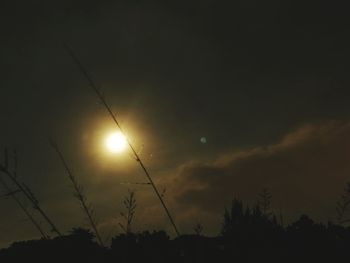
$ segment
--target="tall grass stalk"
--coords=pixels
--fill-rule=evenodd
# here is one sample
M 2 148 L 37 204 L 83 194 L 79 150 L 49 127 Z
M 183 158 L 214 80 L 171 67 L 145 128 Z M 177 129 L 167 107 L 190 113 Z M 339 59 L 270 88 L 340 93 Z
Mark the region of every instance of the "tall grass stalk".
M 73 186 L 75 192 L 74 196 L 79 202 L 83 210 L 87 217 L 88 221 L 92 228 L 99 244 L 104 247 L 104 242 L 103 242 L 98 230 L 97 225 L 97 223 L 94 217 L 94 210 L 91 204 L 88 204 L 88 201 L 83 188 L 78 182 L 74 175 L 72 173 L 62 153 L 55 142 L 51 141 L 51 145 L 58 155 L 71 182 Z
M 131 228 L 135 213 L 137 205 L 136 203 L 135 192 L 130 190 L 129 189 L 128 196 L 126 196 L 123 202 L 123 204 L 126 209 L 126 213 L 121 212 L 120 214 L 125 221 L 125 224 L 119 223 L 119 226 L 124 230 L 127 235 L 131 233 L 132 232 L 132 228 Z
M 120 132 L 124 134 L 123 130 L 115 115 L 111 109 L 109 105 L 93 80 L 90 76 L 85 68 L 74 53 L 71 48 L 66 45 L 64 47 L 78 67 L 84 76 L 87 80 L 90 86 L 96 94 L 98 98 L 104 106 L 112 119 L 120 131 Z M 180 234 L 171 214 L 161 195 L 156 186 L 151 176 L 133 145 L 132 145 L 130 141 L 127 137 L 127 142 L 136 160 L 145 174 L 151 185 L 154 191 L 166 213 L 177 235 L 180 236 Z
M 3 165 L 0 164 L 0 172 L 4 173 L 24 195 L 30 202 L 32 204 L 33 208 L 37 210 L 49 225 L 51 227 L 51 231 L 56 233 L 58 236 L 62 236 L 61 232 L 58 229 L 53 222 L 44 211 L 41 207 L 39 202 L 29 187 L 23 183 L 19 182 L 19 180 L 18 180 L 15 172 L 11 172 L 8 167 L 7 160 L 7 154 L 5 151 L 5 164 Z
M 0 183 L 7 192 L 7 195 L 5 196 L 10 196 L 14 201 L 20 208 L 24 213 L 29 220 L 39 232 L 41 235 L 43 239 L 48 239 L 48 237 L 43 230 L 40 225 L 36 220 L 31 214 L 22 202 L 16 195 L 17 191 L 16 191 L 12 190 L 2 178 L 0 176 Z M 22 192 L 20 191 L 18 191 L 18 192 Z

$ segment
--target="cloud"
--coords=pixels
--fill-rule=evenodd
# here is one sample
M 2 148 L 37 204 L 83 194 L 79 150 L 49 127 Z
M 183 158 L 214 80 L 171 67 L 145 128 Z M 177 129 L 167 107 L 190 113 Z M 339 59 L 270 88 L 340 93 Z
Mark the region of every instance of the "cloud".
M 272 204 L 276 211 L 281 209 L 284 215 L 290 219 L 302 213 L 307 213 L 321 220 L 327 220 L 335 215 L 335 204 L 346 182 L 350 180 L 350 123 L 334 121 L 328 121 L 323 123 L 305 125 L 286 135 L 277 143 L 265 146 L 258 146 L 219 156 L 215 161 L 210 163 L 192 162 L 182 166 L 176 176 L 171 179 L 167 184 L 172 186 L 171 190 L 178 206 L 183 209 L 202 211 L 213 214 L 221 214 L 226 204 L 227 206 L 235 195 L 249 203 L 256 202 L 258 193 L 265 187 L 269 188 L 273 195 Z

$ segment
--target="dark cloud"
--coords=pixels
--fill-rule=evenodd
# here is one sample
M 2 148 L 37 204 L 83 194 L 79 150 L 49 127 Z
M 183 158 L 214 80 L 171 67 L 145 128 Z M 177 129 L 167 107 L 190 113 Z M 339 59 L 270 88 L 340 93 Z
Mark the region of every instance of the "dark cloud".
M 200 210 L 209 211 L 220 214 L 226 204 L 227 206 L 234 196 L 239 197 L 251 203 L 256 201 L 258 193 L 265 187 L 270 189 L 273 195 L 273 205 L 276 211 L 282 210 L 289 218 L 302 213 L 308 213 L 325 220 L 335 215 L 335 204 L 346 182 L 350 180 L 350 168 L 349 164 L 350 148 L 350 123 L 331 121 L 326 123 L 306 125 L 284 136 L 279 142 L 270 145 L 254 147 L 237 151 L 231 154 L 222 155 L 215 162 L 203 163 L 191 163 L 183 166 L 173 181 L 168 185 L 174 185 L 173 192 L 178 203 L 186 207 L 200 207 Z

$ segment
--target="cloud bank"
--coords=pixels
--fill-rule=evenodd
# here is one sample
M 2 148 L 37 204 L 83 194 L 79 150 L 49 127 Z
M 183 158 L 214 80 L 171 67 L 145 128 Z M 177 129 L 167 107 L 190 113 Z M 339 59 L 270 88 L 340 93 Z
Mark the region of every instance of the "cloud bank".
M 350 181 L 350 123 L 334 121 L 329 121 L 322 123 L 305 125 L 286 135 L 277 143 L 265 146 L 257 146 L 231 153 L 224 154 L 211 163 L 189 163 L 182 166 L 177 174 L 167 182 L 177 203 L 179 211 L 197 211 L 203 215 L 204 211 L 207 215 L 221 214 L 225 206 L 229 204 L 234 196 L 238 197 L 250 203 L 256 202 L 258 193 L 264 188 L 269 188 L 273 196 L 272 205 L 276 212 L 282 211 L 286 218 L 292 219 L 301 213 L 307 213 L 320 220 L 328 220 L 335 216 L 335 204 L 347 181 Z

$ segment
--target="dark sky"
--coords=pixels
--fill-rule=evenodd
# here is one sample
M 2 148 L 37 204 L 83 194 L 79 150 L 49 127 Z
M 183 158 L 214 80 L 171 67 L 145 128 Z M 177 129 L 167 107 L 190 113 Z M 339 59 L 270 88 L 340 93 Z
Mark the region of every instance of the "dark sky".
M 349 64 L 350 59 L 349 22 L 346 8 L 329 1 L 260 1 L 256 0 L 224 1 L 212 0 L 190 1 L 127 1 L 105 0 L 97 1 L 67 0 L 35 1 L 2 1 L 0 11 L 1 34 L 0 65 L 1 70 L 0 89 L 0 146 L 18 150 L 19 156 L 19 177 L 33 189 L 44 208 L 63 232 L 77 225 L 87 226 L 84 217 L 72 195 L 72 190 L 58 159 L 48 142 L 49 136 L 56 139 L 76 176 L 83 185 L 98 214 L 100 229 L 105 235 L 122 231 L 118 227 L 123 198 L 130 187 L 136 191 L 138 205 L 134 230 L 157 228 L 171 229 L 153 192 L 146 186 L 127 185 L 122 182 L 142 182 L 146 180 L 140 169 L 128 154 L 113 156 L 103 149 L 103 138 L 114 128 L 113 123 L 89 87 L 87 82 L 61 44 L 68 44 L 88 69 L 120 120 L 151 172 L 160 189 L 166 188 L 165 198 L 182 232 L 189 232 L 198 221 L 202 223 L 207 234 L 217 233 L 224 208 L 235 195 L 253 204 L 262 188 L 267 187 L 272 191 L 274 210 L 283 212 L 289 220 L 302 213 L 307 213 L 322 221 L 335 217 L 335 203 L 345 184 L 350 178 L 349 155 L 350 151 Z M 1 198 L 0 203 L 0 247 L 19 239 L 36 238 L 37 233 L 11 200 Z M 207 143 L 201 143 L 201 137 L 206 137 Z

